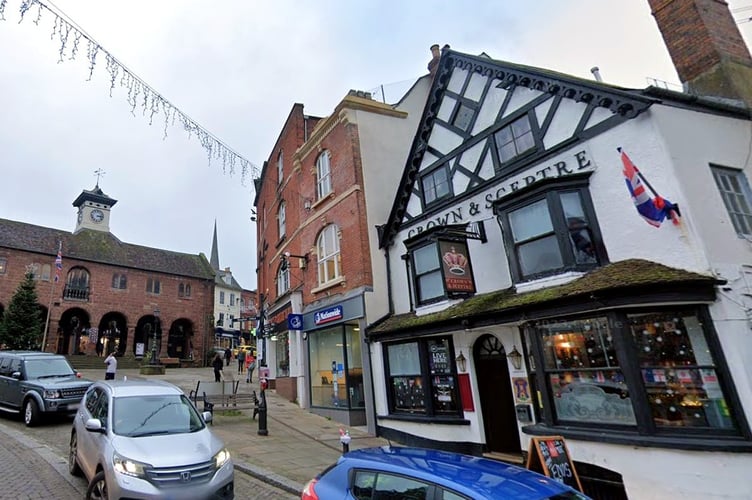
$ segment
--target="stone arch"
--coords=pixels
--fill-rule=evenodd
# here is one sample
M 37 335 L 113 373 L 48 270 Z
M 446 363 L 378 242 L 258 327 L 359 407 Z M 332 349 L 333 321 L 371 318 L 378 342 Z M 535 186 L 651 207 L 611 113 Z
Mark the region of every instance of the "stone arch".
M 156 341 L 157 357 L 160 353 L 162 348 L 162 329 L 160 319 L 156 316 L 152 314 L 142 316 L 138 321 L 135 329 L 133 345 L 133 352 L 136 357 L 140 357 L 149 358 L 151 354 L 151 350 L 154 339 L 154 332 L 156 327 Z M 139 352 L 139 349 L 143 349 L 143 352 Z
M 55 351 L 60 354 L 86 354 L 88 346 L 91 342 L 89 332 L 91 327 L 89 313 L 84 309 L 77 307 L 73 307 L 63 312 L 58 323 L 56 347 Z
M 167 356 L 183 359 L 192 359 L 193 355 L 193 344 L 194 330 L 192 321 L 186 318 L 180 318 L 172 322 L 168 335 L 167 344 Z
M 100 320 L 98 329 L 99 333 L 96 348 L 97 355 L 106 356 L 112 352 L 115 352 L 117 356 L 122 356 L 125 352 L 126 348 L 128 327 L 126 318 L 121 312 L 107 312 Z

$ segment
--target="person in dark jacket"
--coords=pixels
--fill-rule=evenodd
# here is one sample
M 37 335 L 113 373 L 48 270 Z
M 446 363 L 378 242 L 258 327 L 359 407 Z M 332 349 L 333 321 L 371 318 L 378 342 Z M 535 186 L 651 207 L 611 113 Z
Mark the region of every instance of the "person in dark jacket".
M 227 347 L 224 352 L 224 356 L 226 364 L 226 366 L 229 366 L 232 356 L 232 352 L 230 348 L 228 347 Z
M 221 382 L 221 377 L 223 366 L 224 366 L 223 361 L 219 353 L 217 353 L 212 363 L 215 378 L 215 382 Z

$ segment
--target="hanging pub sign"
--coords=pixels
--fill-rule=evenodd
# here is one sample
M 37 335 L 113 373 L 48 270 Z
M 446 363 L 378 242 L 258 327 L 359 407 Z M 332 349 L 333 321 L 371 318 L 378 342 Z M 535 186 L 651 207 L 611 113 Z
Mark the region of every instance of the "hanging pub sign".
M 582 487 L 573 462 L 570 456 L 563 436 L 543 436 L 531 438 L 528 453 L 526 468 L 533 471 L 543 474 L 559 482 L 567 485 L 582 492 Z
M 456 241 L 439 241 L 439 248 L 441 257 L 443 274 L 446 291 L 449 293 L 475 293 L 475 286 L 469 259 L 467 257 L 468 251 L 466 242 Z

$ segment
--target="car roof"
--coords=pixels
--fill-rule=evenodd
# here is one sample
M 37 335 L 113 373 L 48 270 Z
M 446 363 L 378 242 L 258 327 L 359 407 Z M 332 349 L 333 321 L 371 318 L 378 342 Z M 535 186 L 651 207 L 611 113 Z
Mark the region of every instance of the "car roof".
M 135 396 L 166 395 L 178 395 L 183 394 L 182 390 L 176 386 L 168 382 L 160 380 L 133 379 L 127 380 L 111 380 L 99 381 L 94 385 L 106 386 L 115 398 Z
M 18 350 L 9 350 L 7 351 L 0 351 L 0 355 L 11 355 L 25 358 L 42 357 L 50 358 L 51 357 L 57 358 L 61 358 L 65 359 L 65 357 L 58 354 L 38 351 Z
M 545 498 L 571 489 L 549 478 L 518 466 L 480 457 L 429 449 L 410 447 L 382 446 L 384 447 L 365 448 L 352 451 L 339 458 L 338 465 L 346 464 L 351 468 L 373 469 L 405 474 L 417 478 L 421 478 L 468 494 L 477 493 L 489 498 L 495 498 L 502 494 L 511 498 Z

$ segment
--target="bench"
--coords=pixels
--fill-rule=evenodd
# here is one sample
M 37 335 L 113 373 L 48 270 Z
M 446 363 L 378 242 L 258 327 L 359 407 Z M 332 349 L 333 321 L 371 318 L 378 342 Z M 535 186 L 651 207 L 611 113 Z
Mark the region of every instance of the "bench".
M 189 397 L 196 407 L 198 407 L 199 397 L 203 405 L 202 411 L 209 411 L 213 416 L 215 408 L 218 410 L 243 409 L 254 409 L 254 420 L 258 412 L 258 399 L 255 391 L 248 393 L 239 392 L 240 383 L 238 381 L 228 380 L 230 381 L 212 382 L 206 382 L 198 381 L 195 389 L 190 392 Z
M 167 367 L 171 367 L 175 368 L 181 366 L 181 361 L 179 358 L 171 357 L 161 357 L 160 359 L 159 357 L 159 362 Z

